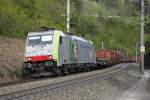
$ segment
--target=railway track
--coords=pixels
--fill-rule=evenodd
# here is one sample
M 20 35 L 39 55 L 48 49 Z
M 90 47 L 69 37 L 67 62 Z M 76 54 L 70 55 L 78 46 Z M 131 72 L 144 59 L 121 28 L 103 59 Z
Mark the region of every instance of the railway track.
M 9 81 L 0 83 L 0 87 L 4 87 L 14 85 L 21 84 L 33 81 L 36 81 L 33 79 L 27 79 L 29 80 L 25 79 L 27 80 L 23 79 L 21 79 L 19 80 Z
M 7 94 L 1 95 L 0 96 L 0 100 L 24 100 L 22 99 L 27 100 L 25 99 L 29 100 L 33 99 L 33 98 L 38 96 L 41 95 L 43 95 L 46 91 L 46 93 L 48 92 L 52 92 L 56 90 L 60 90 L 66 87 L 77 85 L 81 85 L 80 84 L 93 82 L 99 79 L 104 79 L 118 73 L 122 73 L 121 72 L 126 70 L 128 67 L 127 63 L 126 65 L 125 63 L 124 67 L 122 67 L 116 68 L 110 71 L 97 74 L 89 76 L 87 76 L 75 79 L 65 81 L 57 83 L 51 84 L 44 86 L 33 88 L 25 90 L 20 91 Z
M 50 79 L 56 78 L 61 76 L 54 76 L 56 77 L 50 76 L 52 77 L 48 76 L 45 76 L 47 77 L 41 77 L 43 78 L 37 77 L 36 77 L 25 79 L 21 79 L 12 81 L 0 82 L 0 87 L 3 87 L 15 85 L 22 84 L 26 83 L 39 81 L 48 79 L 52 78 Z M 76 73 L 69 73 L 69 75 L 81 74 L 82 73 L 88 73 L 86 72 L 78 72 Z M 87 71 L 89 72 L 94 71 L 96 70 L 90 70 L 92 71 Z M 103 69 L 105 68 L 100 68 Z M 108 68 L 107 66 L 106 68 Z M 62 77 L 63 77 L 63 76 L 62 75 Z

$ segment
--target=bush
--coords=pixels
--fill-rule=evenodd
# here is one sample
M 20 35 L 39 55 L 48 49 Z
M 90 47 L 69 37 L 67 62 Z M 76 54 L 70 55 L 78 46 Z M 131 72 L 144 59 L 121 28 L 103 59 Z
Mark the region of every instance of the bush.
M 16 68 L 13 72 L 16 78 L 21 78 L 22 77 L 21 74 L 21 68 Z

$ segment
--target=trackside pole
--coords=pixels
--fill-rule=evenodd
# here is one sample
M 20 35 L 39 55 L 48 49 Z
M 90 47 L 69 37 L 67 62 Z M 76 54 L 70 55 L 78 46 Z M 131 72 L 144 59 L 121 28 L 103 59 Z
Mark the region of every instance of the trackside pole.
M 70 0 L 67 0 L 67 33 L 71 32 L 70 31 Z
M 141 73 L 144 74 L 144 55 L 145 51 L 144 40 L 144 0 L 141 0 L 141 45 L 140 49 L 141 55 Z

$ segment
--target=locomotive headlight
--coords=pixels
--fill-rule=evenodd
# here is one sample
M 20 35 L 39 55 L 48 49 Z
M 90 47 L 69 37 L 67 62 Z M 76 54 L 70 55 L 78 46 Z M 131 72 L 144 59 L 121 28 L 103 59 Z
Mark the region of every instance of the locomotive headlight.
M 48 58 L 51 59 L 52 59 L 52 55 L 49 55 Z
M 27 61 L 31 61 L 31 57 L 27 57 Z

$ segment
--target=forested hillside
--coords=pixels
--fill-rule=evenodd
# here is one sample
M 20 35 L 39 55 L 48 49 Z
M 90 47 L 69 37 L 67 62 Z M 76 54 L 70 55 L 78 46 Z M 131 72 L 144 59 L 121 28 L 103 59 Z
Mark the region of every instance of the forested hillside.
M 94 43 L 96 48 L 101 48 L 101 42 L 104 41 L 104 48 L 122 48 L 128 51 L 130 55 L 131 54 L 134 54 L 135 48 L 135 43 L 138 41 L 139 37 L 140 29 L 139 20 L 140 22 L 139 14 L 140 8 L 140 4 L 139 0 L 71 0 L 71 32 L 74 34 L 85 37 L 85 38 L 93 40 Z M 61 30 L 66 31 L 66 0 L 0 0 L 0 35 L 3 35 L 11 37 L 20 38 L 24 39 L 26 37 L 26 33 L 30 31 L 35 31 L 39 29 L 40 27 L 45 26 L 52 27 Z M 146 27 L 145 27 L 147 35 L 146 39 L 148 39 L 148 33 L 150 33 L 150 21 L 149 10 L 145 10 L 146 12 Z M 150 1 L 149 0 L 145 0 L 146 5 L 150 5 Z

